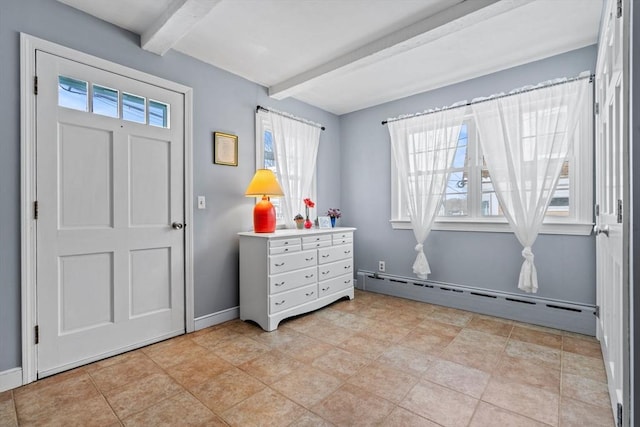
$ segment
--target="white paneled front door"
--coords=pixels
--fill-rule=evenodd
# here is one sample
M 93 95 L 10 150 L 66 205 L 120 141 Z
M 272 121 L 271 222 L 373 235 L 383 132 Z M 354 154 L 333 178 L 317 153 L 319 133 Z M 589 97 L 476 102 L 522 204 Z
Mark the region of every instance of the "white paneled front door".
M 618 417 L 625 400 L 625 381 L 629 374 L 625 361 L 625 351 L 629 351 L 625 344 L 629 334 L 624 317 L 628 315 L 627 308 L 624 274 L 625 265 L 622 209 L 625 203 L 626 183 L 624 178 L 625 162 L 625 130 L 626 122 L 625 105 L 628 89 L 624 87 L 623 50 L 623 20 L 617 16 L 616 1 L 609 1 L 603 17 L 604 21 L 602 29 L 596 74 L 596 101 L 599 109 L 596 119 L 596 195 L 597 211 L 595 232 L 596 236 L 597 270 L 597 302 L 600 312 L 597 324 L 597 335 L 601 344 L 613 413 Z
M 36 98 L 37 131 L 36 180 L 38 206 L 37 235 L 37 320 L 40 335 L 37 350 L 37 376 L 42 377 L 120 352 L 183 333 L 185 329 L 184 203 L 184 95 L 37 50 L 38 94 Z

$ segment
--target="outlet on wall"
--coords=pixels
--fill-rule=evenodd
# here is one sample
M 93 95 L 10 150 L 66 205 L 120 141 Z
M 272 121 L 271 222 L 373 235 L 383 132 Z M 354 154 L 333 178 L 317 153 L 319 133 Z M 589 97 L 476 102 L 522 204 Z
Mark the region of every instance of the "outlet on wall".
M 378 271 L 379 270 L 381 272 L 385 272 L 386 267 L 385 262 L 386 261 L 379 261 Z

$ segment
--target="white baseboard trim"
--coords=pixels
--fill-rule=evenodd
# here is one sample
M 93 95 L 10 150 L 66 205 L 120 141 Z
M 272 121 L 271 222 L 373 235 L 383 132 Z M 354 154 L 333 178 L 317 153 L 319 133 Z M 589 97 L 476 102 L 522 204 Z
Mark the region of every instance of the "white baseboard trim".
M 16 388 L 22 385 L 22 368 L 14 368 L 0 372 L 0 392 Z
M 222 323 L 239 318 L 239 306 L 231 308 L 214 313 L 199 317 L 195 319 L 195 331 L 199 330 Z

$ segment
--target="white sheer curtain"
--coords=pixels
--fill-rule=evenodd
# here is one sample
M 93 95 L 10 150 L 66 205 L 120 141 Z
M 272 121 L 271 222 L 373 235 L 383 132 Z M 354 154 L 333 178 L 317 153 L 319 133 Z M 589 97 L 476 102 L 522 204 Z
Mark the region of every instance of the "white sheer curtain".
M 517 238 L 524 248 L 522 252 L 524 259 L 517 287 L 526 292 L 537 292 L 538 287 L 534 256 L 531 248 L 536 238 L 558 181 L 563 164 L 572 147 L 576 126 L 587 99 L 585 95 L 591 89 L 587 78 L 533 89 L 526 88 L 517 93 L 476 103 L 472 105 L 483 155 L 494 189 L 502 210 Z
M 423 245 L 430 231 L 442 201 L 445 191 L 449 173 L 456 149 L 460 130 L 465 111 L 465 108 L 454 108 L 388 122 L 392 151 L 400 182 L 400 186 L 407 201 L 408 212 L 417 244 L 414 249 L 418 252 L 412 270 L 419 278 L 426 279 L 431 270 L 423 249 Z
M 321 130 L 318 126 L 272 112 L 268 113 L 271 124 L 276 171 L 276 175 L 285 195 L 281 200 L 281 206 L 285 222 L 289 228 L 294 226 L 293 218 L 298 213 L 304 212 L 304 206 L 303 199 L 310 197 L 312 184 L 316 166 L 316 161 Z

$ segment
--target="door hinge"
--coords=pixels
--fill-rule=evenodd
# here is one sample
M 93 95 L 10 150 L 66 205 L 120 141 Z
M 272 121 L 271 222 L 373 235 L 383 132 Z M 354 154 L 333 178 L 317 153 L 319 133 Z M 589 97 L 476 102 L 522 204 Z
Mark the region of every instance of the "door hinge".
M 622 0 L 617 0 L 616 13 L 616 17 L 618 18 L 622 18 L 623 8 Z
M 617 204 L 617 223 L 622 223 L 623 221 L 623 210 L 622 212 L 623 206 L 623 201 L 620 199 L 618 199 Z
M 600 318 L 600 306 L 595 306 L 595 308 L 594 315 L 598 318 Z
M 38 201 L 34 201 L 34 219 L 37 220 L 39 216 L 39 206 Z
M 39 344 L 39 325 L 35 325 L 35 344 Z
M 38 77 L 36 76 L 34 76 L 34 95 L 38 95 Z
M 617 403 L 617 426 L 622 427 L 623 425 L 623 407 L 621 403 Z
M 600 215 L 600 208 L 599 204 L 595 204 L 594 207 L 594 213 L 596 217 Z
M 599 113 L 599 103 L 596 102 L 594 105 L 595 116 L 596 115 L 600 114 Z

